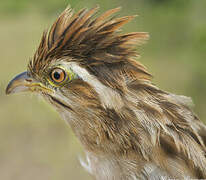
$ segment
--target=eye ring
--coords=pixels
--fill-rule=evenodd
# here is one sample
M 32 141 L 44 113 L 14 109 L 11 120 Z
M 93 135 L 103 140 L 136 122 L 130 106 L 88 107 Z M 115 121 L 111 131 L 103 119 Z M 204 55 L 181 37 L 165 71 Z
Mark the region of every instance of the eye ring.
M 66 77 L 66 74 L 64 70 L 60 68 L 55 68 L 51 71 L 50 76 L 51 80 L 56 83 L 63 83 L 61 82 L 65 81 Z

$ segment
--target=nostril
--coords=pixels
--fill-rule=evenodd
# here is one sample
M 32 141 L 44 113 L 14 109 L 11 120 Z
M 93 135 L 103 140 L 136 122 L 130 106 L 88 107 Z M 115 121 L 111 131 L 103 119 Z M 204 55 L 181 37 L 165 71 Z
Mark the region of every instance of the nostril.
M 25 81 L 30 82 L 32 82 L 32 79 L 26 78 Z

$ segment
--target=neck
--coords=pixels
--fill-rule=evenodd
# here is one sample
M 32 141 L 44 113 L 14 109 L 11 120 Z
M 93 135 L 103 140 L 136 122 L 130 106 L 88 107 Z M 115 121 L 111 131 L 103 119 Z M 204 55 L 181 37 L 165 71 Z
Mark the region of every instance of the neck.
M 123 106 L 118 110 L 102 106 L 96 95 L 93 96 L 93 104 L 89 103 L 88 98 L 70 97 L 74 104 L 73 111 L 66 111 L 62 113 L 65 119 L 68 121 L 74 132 L 81 142 L 87 154 L 88 165 L 83 164 L 91 173 L 96 175 L 98 179 L 133 179 L 141 178 L 145 173 L 149 177 L 149 173 L 157 172 L 157 176 L 184 178 L 186 174 L 192 177 L 196 177 L 194 172 L 190 169 L 193 165 L 193 159 L 199 168 L 205 169 L 201 163 L 201 158 L 204 159 L 204 153 L 200 154 L 199 160 L 196 159 L 195 153 L 191 151 L 189 147 L 185 145 L 185 140 L 190 141 L 190 146 L 197 148 L 193 142 L 185 136 L 186 139 L 179 139 L 177 134 L 183 133 L 181 136 L 185 135 L 182 129 L 176 130 L 183 121 L 184 125 L 189 132 L 191 124 L 186 121 L 192 121 L 195 117 L 187 105 L 190 100 L 185 97 L 169 94 L 158 89 L 150 84 L 132 84 L 128 87 L 130 91 L 122 97 Z M 189 159 L 190 164 L 187 166 L 184 159 Z M 182 160 L 177 157 L 181 156 Z M 175 174 L 178 170 L 179 174 Z

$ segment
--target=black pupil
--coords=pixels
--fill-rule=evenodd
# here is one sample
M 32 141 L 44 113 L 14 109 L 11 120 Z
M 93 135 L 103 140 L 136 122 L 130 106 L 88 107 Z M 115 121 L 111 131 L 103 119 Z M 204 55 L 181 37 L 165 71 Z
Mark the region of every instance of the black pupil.
M 54 72 L 54 74 L 53 75 L 56 80 L 59 80 L 60 78 L 60 73 L 58 72 Z

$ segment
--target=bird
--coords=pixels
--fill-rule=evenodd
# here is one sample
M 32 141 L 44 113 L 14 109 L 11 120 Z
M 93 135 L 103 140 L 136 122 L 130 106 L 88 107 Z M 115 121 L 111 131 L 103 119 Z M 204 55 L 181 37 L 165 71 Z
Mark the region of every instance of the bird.
M 191 98 L 182 95 L 178 95 L 159 89 L 152 81 L 153 77 L 144 65 L 137 61 L 139 54 L 136 48 L 149 40 L 149 34 L 145 32 L 136 32 L 122 33 L 121 28 L 135 17 L 130 15 L 122 17 L 116 15 L 120 8 L 116 8 L 108 10 L 102 14 L 97 15 L 100 7 L 96 6 L 92 8 L 84 8 L 75 13 L 71 7 L 67 7 L 58 17 L 49 30 L 44 31 L 38 47 L 34 55 L 29 61 L 27 71 L 19 74 L 10 81 L 6 89 L 6 94 L 11 94 L 19 92 L 32 92 L 41 95 L 47 102 L 53 106 L 60 115 L 70 126 L 72 130 L 81 143 L 85 153 L 85 160 L 80 161 L 81 165 L 97 180 L 136 180 L 182 179 L 206 179 L 206 126 L 193 111 L 193 103 Z

